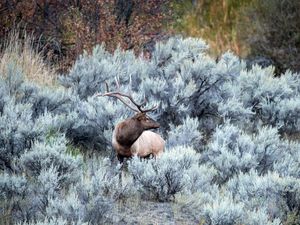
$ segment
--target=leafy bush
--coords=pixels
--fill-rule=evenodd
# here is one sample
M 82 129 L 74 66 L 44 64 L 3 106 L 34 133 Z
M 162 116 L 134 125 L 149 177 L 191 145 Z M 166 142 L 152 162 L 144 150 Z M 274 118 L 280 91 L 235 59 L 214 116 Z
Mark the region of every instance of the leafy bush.
M 183 124 L 177 126 L 173 125 L 170 126 L 170 131 L 168 134 L 168 143 L 167 143 L 169 147 L 182 146 L 188 146 L 186 145 L 194 146 L 199 149 L 199 146 L 202 136 L 199 130 L 199 123 L 198 119 L 194 118 L 187 117 L 183 122 Z M 189 139 L 185 138 L 189 136 Z
M 218 225 L 222 224 L 226 225 L 233 224 L 239 224 L 243 222 L 241 221 L 244 221 L 243 215 L 244 217 L 243 205 L 241 204 L 235 204 L 229 199 L 222 199 L 222 202 L 215 202 L 211 205 L 209 205 L 205 206 L 203 212 L 206 223 L 207 224 L 213 224 Z
M 66 142 L 63 137 L 58 137 L 54 139 L 51 139 L 45 143 L 35 143 L 29 152 L 25 152 L 21 157 L 19 163 L 23 170 L 31 177 L 38 177 L 42 175 L 40 173 L 46 169 L 53 167 L 57 172 L 59 176 L 60 185 L 65 186 L 71 183 L 76 182 L 80 173 L 78 169 L 81 165 L 80 158 L 74 158 L 74 156 L 68 155 L 66 153 Z
M 1 191 L 1 197 L 5 199 L 11 200 L 13 197 L 18 196 L 22 196 L 26 190 L 27 186 L 27 181 L 25 177 L 17 176 L 12 176 L 6 173 L 2 174 L 1 175 L 1 181 L 0 185 Z
M 214 170 L 203 166 L 199 167 L 198 162 L 200 155 L 190 148 L 184 147 L 178 147 L 171 150 L 167 151 L 158 159 L 142 160 L 136 157 L 131 161 L 130 161 L 128 166 L 129 172 L 133 177 L 134 181 L 138 188 L 146 198 L 153 198 L 161 201 L 165 201 L 175 197 L 175 194 L 182 192 L 193 192 L 201 190 L 205 190 L 208 191 L 215 174 Z
M 299 103 L 298 99 L 299 91 L 298 89 L 299 79 L 296 75 L 289 72 L 284 76 L 278 78 L 274 78 L 274 68 L 270 67 L 262 69 L 261 67 L 257 66 L 248 71 L 242 70 L 236 79 L 226 82 L 222 87 L 223 100 L 220 105 L 219 109 L 221 114 L 226 118 L 230 119 L 237 124 L 255 133 L 256 128 L 259 124 L 275 126 L 279 127 L 281 133 L 291 134 L 299 132 L 299 118 L 297 113 L 299 109 Z M 245 119 L 241 120 L 244 116 Z
M 274 64 L 278 69 L 279 74 L 288 69 L 295 71 L 299 71 L 300 67 L 299 60 L 299 56 L 298 52 L 300 47 L 299 37 L 300 31 L 299 25 L 300 17 L 300 3 L 296 0 L 287 1 L 273 0 L 260 1 L 254 0 L 250 6 L 246 11 L 247 19 L 244 19 L 240 27 L 244 32 L 241 32 L 242 38 L 250 47 L 252 56 L 266 56 L 276 63 Z
M 300 199 L 299 190 L 299 179 L 288 177 L 280 177 L 279 174 L 270 172 L 263 176 L 259 176 L 253 169 L 248 173 L 242 173 L 230 180 L 227 185 L 229 192 L 233 194 L 234 198 L 239 201 L 243 202 L 248 209 L 263 208 L 267 209 L 267 214 L 272 218 L 279 217 L 283 219 L 289 210 L 291 212 L 299 210 L 299 197 Z
M 197 39 L 184 39 L 174 37 L 164 43 L 157 43 L 151 59 L 137 58 L 130 52 L 117 51 L 113 54 L 108 53 L 100 46 L 96 47 L 92 55 L 86 54 L 79 58 L 70 74 L 60 78 L 63 86 L 56 89 L 46 88 L 24 81 L 21 70 L 13 64 L 0 81 L 0 199 L 4 206 L 0 216 L 9 215 L 9 223 L 25 223 L 110 224 L 119 224 L 122 220 L 117 205 L 121 200 L 125 202 L 132 197 L 177 203 L 178 197 L 193 199 L 185 207 L 200 223 L 203 218 L 205 224 L 276 224 L 291 220 L 291 216 L 300 212 L 299 199 L 299 162 L 300 142 L 285 139 L 297 134 L 299 121 L 298 104 L 300 78 L 288 71 L 284 77 L 275 78 L 273 69 L 256 66 L 249 70 L 239 58 L 227 52 L 216 62 L 206 55 L 207 45 Z M 120 90 L 129 93 L 137 100 L 148 99 L 148 105 L 158 104 L 158 110 L 151 115 L 162 124 L 159 131 L 165 138 L 168 147 L 160 157 L 145 160 L 135 157 L 128 162 L 128 171 L 121 171 L 122 166 L 106 158 L 112 155 L 111 136 L 115 125 L 133 114 L 124 105 L 111 98 L 93 96 L 97 92 L 102 92 L 106 81 L 113 91 L 117 87 L 115 79 L 120 80 Z M 125 179 L 119 180 L 121 174 Z M 75 152 L 71 149 L 81 149 Z
M 165 134 L 172 124 L 177 125 L 182 124 L 185 116 L 197 117 L 199 120 L 199 125 L 204 126 L 203 131 L 211 131 L 215 126 L 217 114 L 217 104 L 220 100 L 218 87 L 225 81 L 229 79 L 233 79 L 245 65 L 240 63 L 239 59 L 231 54 L 224 54 L 217 65 L 214 60 L 207 56 L 206 52 L 207 46 L 203 41 L 196 39 L 171 38 L 165 43 L 157 43 L 153 52 L 151 60 L 148 61 L 142 57 L 136 58 L 132 52 L 123 52 L 117 49 L 113 55 L 104 50 L 103 46 L 96 46 L 91 56 L 83 55 L 75 64 L 69 75 L 60 78 L 62 85 L 71 89 L 73 95 L 77 95 L 82 99 L 86 99 L 98 92 L 104 92 L 105 80 L 112 88 L 110 89 L 116 89 L 115 78 L 119 80 L 121 91 L 130 92 L 136 100 L 140 100 L 146 98 L 150 104 L 159 104 L 159 109 L 155 116 L 162 126 L 162 130 Z M 171 80 L 175 81 L 170 83 Z

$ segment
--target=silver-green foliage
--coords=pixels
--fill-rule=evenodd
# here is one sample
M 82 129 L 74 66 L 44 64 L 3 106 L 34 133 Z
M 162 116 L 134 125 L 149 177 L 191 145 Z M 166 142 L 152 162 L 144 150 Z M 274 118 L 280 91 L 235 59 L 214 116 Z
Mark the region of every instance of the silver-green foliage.
M 141 160 L 136 157 L 131 160 L 128 166 L 129 172 L 132 176 L 136 185 L 144 197 L 156 199 L 162 201 L 173 199 L 177 193 L 185 192 L 192 193 L 199 190 L 208 191 L 215 174 L 214 170 L 208 167 L 198 165 L 200 155 L 191 148 L 182 146 L 168 150 L 161 156 L 157 159 Z
M 235 175 L 241 172 L 248 173 L 251 169 L 255 169 L 260 174 L 264 174 L 270 171 L 276 171 L 285 176 L 294 176 L 298 178 L 299 161 L 297 157 L 300 151 L 300 144 L 295 143 L 280 139 L 277 129 L 269 127 L 260 127 L 258 134 L 248 134 L 240 130 L 238 127 L 227 122 L 220 127 L 218 127 L 212 137 L 211 141 L 208 145 L 208 150 L 204 153 L 206 162 L 213 165 L 218 172 L 218 182 L 223 183 Z
M 40 142 L 35 143 L 31 150 L 23 154 L 20 158 L 19 162 L 22 169 L 28 176 L 35 177 L 39 177 L 41 172 L 47 170 L 52 167 L 54 167 L 59 175 L 59 179 L 60 185 L 65 186 L 73 182 L 77 181 L 80 174 L 81 160 L 79 157 L 75 157 L 68 154 L 66 154 L 67 150 L 66 142 L 65 138 L 61 136 L 62 137 L 49 138 L 45 144 L 45 142 L 39 143 Z
M 299 87 L 300 81 L 299 76 L 288 71 L 280 77 L 274 77 L 274 68 L 270 67 L 262 69 L 260 66 L 255 66 L 250 70 L 242 70 L 237 78 L 228 82 L 225 82 L 221 89 L 224 97 L 219 108 L 221 115 L 234 121 L 241 124 L 241 126 L 248 127 L 251 131 L 255 130 L 257 124 L 261 124 L 280 127 L 280 133 L 286 133 L 290 134 L 299 132 L 299 110 L 300 106 L 299 95 Z
M 233 178 L 227 183 L 226 187 L 229 192 L 233 195 L 235 200 L 244 203 L 245 207 L 251 210 L 254 210 L 258 208 L 264 208 L 269 216 L 272 218 L 284 218 L 288 211 L 299 210 L 300 204 L 299 205 L 300 195 L 300 186 L 299 179 L 291 177 L 281 177 L 278 173 L 274 172 L 269 172 L 264 175 L 260 175 L 254 170 L 252 170 L 248 173 L 241 173 L 237 176 Z
M 207 55 L 205 43 L 198 39 L 173 37 L 164 43 L 157 43 L 150 59 L 135 56 L 132 52 L 117 50 L 112 54 L 105 51 L 103 46 L 97 46 L 91 55 L 85 54 L 78 59 L 70 72 L 60 79 L 63 86 L 56 89 L 44 88 L 24 81 L 21 71 L 11 64 L 0 84 L 0 200 L 5 202 L 5 210 L 12 215 L 13 221 L 22 224 L 96 224 L 119 223 L 114 201 L 123 198 L 129 198 L 134 195 L 161 201 L 171 201 L 179 195 L 193 197 L 193 203 L 188 207 L 192 215 L 207 224 L 278 224 L 286 219 L 289 213 L 299 213 L 300 143 L 284 140 L 281 135 L 297 134 L 299 130 L 299 108 L 300 78 L 289 72 L 278 78 L 274 78 L 272 68 L 262 68 L 255 66 L 249 71 L 239 58 L 230 53 L 225 53 L 216 61 Z M 164 154 L 155 159 L 142 160 L 135 157 L 128 162 L 127 183 L 122 185 L 119 179 L 120 166 L 103 159 L 84 160 L 71 150 L 78 146 L 85 151 L 101 152 L 112 151 L 111 136 L 115 125 L 133 114 L 117 100 L 106 97 L 94 97 L 95 92 L 104 92 L 106 81 L 112 90 L 116 88 L 116 78 L 120 83 L 121 91 L 129 93 L 140 102 L 146 98 L 149 106 L 158 104 L 158 110 L 151 115 L 162 124 L 159 132 L 163 134 L 167 144 Z
M 180 124 L 187 115 L 196 116 L 200 119 L 203 124 L 210 124 L 206 123 L 206 119 L 212 120 L 209 115 L 216 114 L 217 107 L 216 104 L 219 100 L 218 90 L 218 86 L 228 78 L 224 75 L 229 72 L 232 68 L 224 66 L 222 63 L 217 64 L 213 59 L 207 56 L 206 51 L 207 47 L 205 43 L 196 39 L 172 38 L 165 43 L 157 43 L 156 47 L 152 55 L 151 60 L 147 60 L 142 57 L 135 57 L 132 52 L 124 52 L 118 49 L 112 54 L 105 52 L 103 46 L 97 46 L 94 50 L 91 56 L 83 55 L 75 64 L 69 75 L 61 78 L 61 82 L 64 86 L 69 88 L 82 99 L 86 99 L 96 93 L 105 91 L 105 82 L 107 82 L 112 90 L 116 89 L 115 78 L 117 78 L 121 86 L 121 91 L 130 93 L 138 100 L 143 100 L 145 97 L 150 104 L 159 104 L 159 108 L 156 115 L 164 130 L 169 128 L 172 123 L 176 125 Z

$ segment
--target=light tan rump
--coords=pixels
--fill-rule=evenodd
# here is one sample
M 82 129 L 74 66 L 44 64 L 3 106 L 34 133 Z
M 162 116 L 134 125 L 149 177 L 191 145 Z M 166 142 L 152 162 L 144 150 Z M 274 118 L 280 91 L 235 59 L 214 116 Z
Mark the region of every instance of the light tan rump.
M 131 147 L 131 150 L 132 154 L 137 155 L 140 157 L 145 157 L 149 155 L 150 154 L 154 154 L 152 155 L 157 156 L 163 152 L 165 144 L 165 142 L 160 135 L 151 131 L 144 131 L 140 136 L 134 143 Z

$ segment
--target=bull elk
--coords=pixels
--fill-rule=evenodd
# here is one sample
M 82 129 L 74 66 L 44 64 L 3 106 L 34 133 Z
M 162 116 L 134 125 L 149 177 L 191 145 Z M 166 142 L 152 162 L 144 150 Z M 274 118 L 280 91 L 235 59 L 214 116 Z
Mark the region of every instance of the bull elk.
M 155 129 L 160 127 L 159 123 L 150 118 L 147 113 L 156 110 L 157 106 L 147 109 L 143 109 L 143 106 L 147 103 L 144 101 L 143 103 L 139 104 L 133 99 L 131 95 L 125 94 L 118 91 L 109 92 L 108 84 L 106 83 L 107 92 L 103 94 L 96 94 L 96 96 L 105 96 L 114 97 L 118 99 L 132 110 L 136 112 L 134 116 L 123 121 L 117 124 L 113 132 L 112 141 L 113 148 L 115 149 L 118 159 L 122 163 L 125 158 L 129 158 L 136 155 L 142 158 L 148 157 L 152 155 L 156 157 L 162 153 L 164 149 L 165 142 L 160 135 L 148 130 Z M 119 84 L 116 79 L 117 86 L 119 90 Z

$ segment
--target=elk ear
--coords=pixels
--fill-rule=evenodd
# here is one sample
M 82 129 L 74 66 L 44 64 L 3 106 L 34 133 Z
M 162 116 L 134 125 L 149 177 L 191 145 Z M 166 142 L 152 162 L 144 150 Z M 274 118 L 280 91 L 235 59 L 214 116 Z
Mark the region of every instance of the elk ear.
M 135 117 L 135 119 L 139 120 L 137 121 L 142 121 L 145 116 L 145 113 L 138 113 Z

